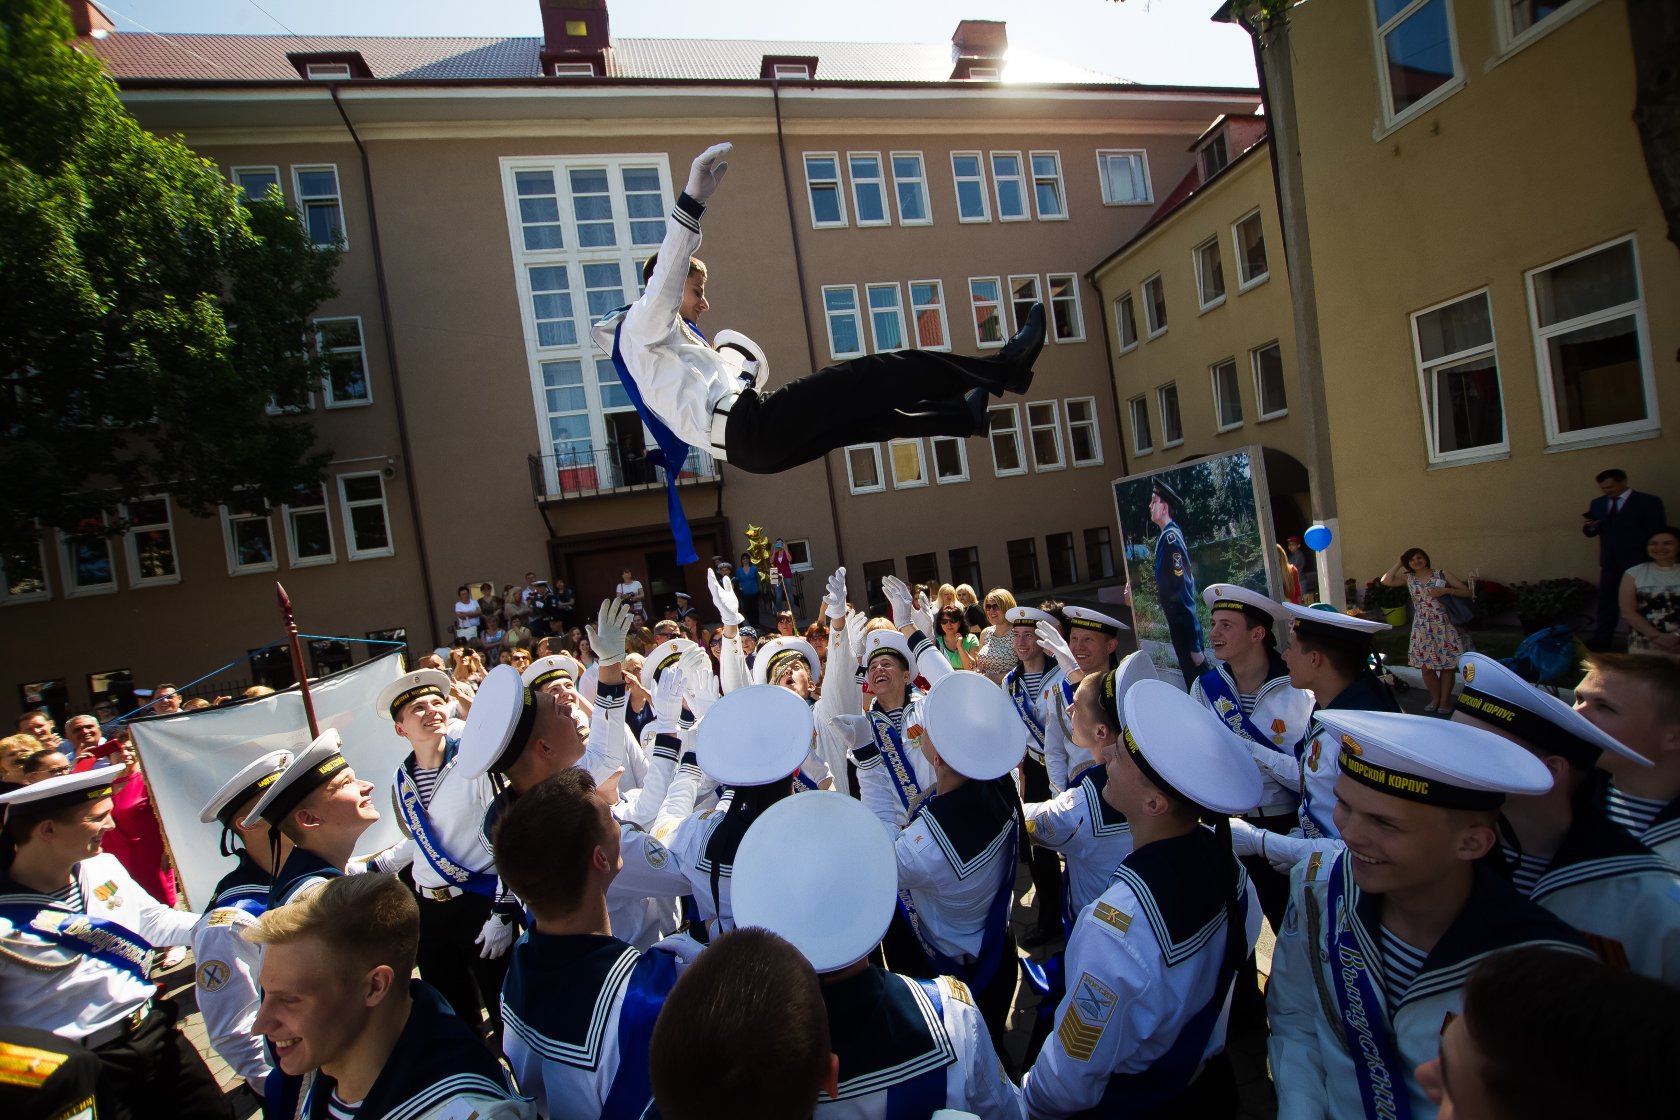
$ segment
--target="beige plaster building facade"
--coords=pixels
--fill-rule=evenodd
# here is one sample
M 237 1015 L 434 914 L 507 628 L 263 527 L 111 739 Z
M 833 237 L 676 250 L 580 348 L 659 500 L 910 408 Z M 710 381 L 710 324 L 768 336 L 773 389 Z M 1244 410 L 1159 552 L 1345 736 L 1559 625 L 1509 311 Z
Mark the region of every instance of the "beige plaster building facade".
M 587 327 L 601 313 L 631 300 L 694 154 L 719 139 L 734 141 L 729 178 L 704 219 L 710 331 L 732 326 L 759 341 L 771 357 L 771 386 L 849 356 L 916 345 L 978 354 L 1001 345 L 1035 298 L 1052 310 L 1052 333 L 1030 394 L 998 402 L 989 438 L 911 441 L 846 449 L 781 476 L 751 476 L 696 454 L 680 486 L 701 559 L 741 554 L 749 522 L 788 542 L 807 579 L 804 617 L 815 615 L 826 571 L 845 562 L 858 601 L 883 573 L 1037 591 L 1120 578 L 1108 481 L 1123 472 L 1098 300 L 1085 275 L 1094 247 L 1129 239 L 1192 162 L 1187 146 L 1221 115 L 1253 112 L 1254 91 L 1145 87 L 1007 51 L 1003 24 L 965 21 L 950 45 L 678 41 L 610 38 L 604 4 L 540 5 L 543 35 L 521 39 L 327 39 L 280 36 L 82 36 L 77 44 L 105 62 L 144 127 L 181 137 L 248 192 L 277 188 L 321 243 L 343 240 L 340 294 L 319 312 L 335 373 L 306 407 L 334 457 L 324 495 L 300 505 L 193 519 L 163 500 L 146 513 L 169 519 L 99 549 L 44 546 L 38 581 L 8 577 L 7 621 L 43 637 L 2 654 L 12 687 L 49 683 L 73 712 L 119 670 L 139 685 L 188 679 L 279 637 L 270 580 L 284 580 L 305 633 L 356 638 L 399 630 L 414 649 L 444 640 L 457 584 L 519 582 L 526 571 L 567 580 L 591 608 L 630 566 L 660 606 L 684 588 L 705 604 L 703 564 L 676 566 L 660 475 L 645 463 L 646 435 Z M 323 645 L 311 672 L 331 667 L 347 651 Z M 92 31 L 98 10 L 72 3 Z

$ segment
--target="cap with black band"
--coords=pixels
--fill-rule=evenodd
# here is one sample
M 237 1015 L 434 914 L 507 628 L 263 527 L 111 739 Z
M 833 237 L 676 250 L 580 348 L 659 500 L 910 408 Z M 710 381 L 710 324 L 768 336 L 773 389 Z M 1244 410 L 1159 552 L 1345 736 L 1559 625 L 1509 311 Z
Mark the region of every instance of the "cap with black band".
M 1653 762 L 1622 744 L 1561 700 L 1526 681 L 1505 665 L 1478 652 L 1463 653 L 1457 666 L 1465 684 L 1455 701 L 1455 723 L 1465 719 L 1500 730 L 1541 752 L 1560 756 L 1582 770 L 1592 770 L 1606 750 L 1648 767 Z
M 1553 778 L 1543 762 L 1522 746 L 1488 730 L 1467 723 L 1442 721 L 1401 713 L 1335 709 L 1321 709 L 1315 716 L 1340 745 L 1340 772 L 1354 782 L 1392 797 L 1447 809 L 1496 810 L 1509 795 L 1534 795 L 1550 791 Z

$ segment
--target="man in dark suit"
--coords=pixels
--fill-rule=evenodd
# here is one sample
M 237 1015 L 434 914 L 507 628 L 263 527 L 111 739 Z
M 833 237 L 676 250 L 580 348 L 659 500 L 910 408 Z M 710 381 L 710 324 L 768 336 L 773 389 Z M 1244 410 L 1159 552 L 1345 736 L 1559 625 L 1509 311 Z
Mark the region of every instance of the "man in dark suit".
M 1645 546 L 1650 535 L 1666 523 L 1664 504 L 1659 497 L 1633 491 L 1628 485 L 1626 471 L 1609 468 L 1595 477 L 1603 496 L 1593 499 L 1583 518 L 1582 533 L 1599 539 L 1600 576 L 1597 618 L 1592 645 L 1596 648 L 1608 648 L 1619 622 L 1619 585 L 1625 570 L 1646 560 Z

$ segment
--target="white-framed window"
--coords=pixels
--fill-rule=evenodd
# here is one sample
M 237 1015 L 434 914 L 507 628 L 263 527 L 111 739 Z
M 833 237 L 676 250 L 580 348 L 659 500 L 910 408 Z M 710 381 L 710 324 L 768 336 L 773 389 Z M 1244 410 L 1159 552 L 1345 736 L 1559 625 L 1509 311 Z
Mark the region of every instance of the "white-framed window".
M 1269 276 L 1269 266 L 1260 211 L 1257 209 L 1232 224 L 1234 252 L 1239 271 L 1239 291 L 1245 291 L 1265 281 Z
M 1258 420 L 1265 421 L 1287 416 L 1288 409 L 1286 381 L 1280 344 L 1275 340 L 1250 351 L 1251 366 L 1253 372 Z
M 1068 218 L 1068 212 L 1059 153 L 1055 151 L 1033 151 L 1029 155 L 1033 179 L 1034 202 L 1036 215 L 1039 220 L 1064 220 Z
M 911 312 L 915 325 L 913 335 L 916 348 L 927 350 L 947 350 L 951 349 L 947 314 L 944 300 L 942 280 L 909 281 Z
M 1657 431 L 1656 389 L 1635 242 L 1631 236 L 1577 254 L 1526 273 L 1548 443 L 1558 445 L 1629 437 Z
M 1430 463 L 1446 464 L 1500 457 L 1509 451 L 1489 293 L 1484 289 L 1414 313 L 1411 320 Z
M 281 506 L 281 518 L 286 541 L 289 566 L 294 568 L 334 563 L 337 557 L 324 486 L 318 485 L 298 493 L 294 501 Z
M 1234 358 L 1228 358 L 1214 364 L 1210 369 L 1216 416 L 1216 431 L 1221 433 L 1239 427 L 1243 424 L 1243 411 L 1236 363 Z
M 1014 330 L 1020 330 L 1025 323 L 1033 305 L 1042 302 L 1042 288 L 1040 277 L 1036 275 L 1013 275 L 1008 278 L 1011 297 L 1011 311 Z
M 783 539 L 788 551 L 790 568 L 794 571 L 810 571 L 814 569 L 809 538 Z
M 316 342 L 327 368 L 323 384 L 325 408 L 332 408 L 371 404 L 371 396 L 361 316 L 315 319 Z
M 975 326 L 977 344 L 981 349 L 1000 347 L 1004 344 L 1007 332 L 1003 319 L 1003 310 L 1000 279 L 996 277 L 970 278 L 968 282 Z
M 524 249 L 529 252 L 538 252 L 565 248 L 558 192 L 554 171 L 550 169 L 533 169 L 514 172 L 514 178 L 519 220 Z
M 1046 278 L 1049 291 L 1049 313 L 1051 336 L 1057 342 L 1084 342 L 1085 336 L 1077 274 L 1048 274 Z
M 353 560 L 390 556 L 394 554 L 382 475 L 378 472 L 339 475 L 337 480 L 349 558 Z
M 894 439 L 887 444 L 893 485 L 895 489 L 927 487 L 928 481 L 922 439 Z
M 1001 81 L 1002 70 L 997 67 L 985 67 L 970 67 L 967 73 L 967 79 L 974 81 Z
M 342 63 L 307 63 L 304 68 L 305 79 L 325 81 L 350 80 L 352 76 L 349 65 Z
M 555 62 L 552 67 L 552 77 L 591 77 L 596 76 L 595 62 Z
M 891 152 L 889 157 L 900 226 L 932 225 L 932 218 L 923 157 L 921 152 Z
M 136 588 L 180 583 L 181 576 L 168 495 L 151 495 L 123 506 L 122 517 L 129 524 L 124 540 L 129 586 Z
M 809 80 L 811 76 L 810 65 L 806 63 L 775 63 L 772 67 L 772 75 L 775 80 Z
M 1027 198 L 1027 189 L 1022 158 L 1020 152 L 993 152 L 989 157 L 997 207 L 997 213 L 999 221 L 1025 221 L 1030 219 Z
M 1376 53 L 1385 118 L 1392 126 L 1423 111 L 1461 86 L 1463 74 L 1458 64 L 1451 0 L 1372 0 L 1377 46 Z
M 613 202 L 613 185 L 607 169 L 601 166 L 572 166 L 567 171 L 567 183 L 578 246 L 583 249 L 596 249 L 613 247 L 619 244 Z
M 1520 49 L 1593 4 L 1597 0 L 1504 0 L 1493 5 L 1499 14 L 1500 40 L 1504 51 Z
M 1096 155 L 1104 205 L 1112 206 L 1149 204 L 1153 202 L 1146 151 L 1140 150 L 1098 150 Z
M 1113 301 L 1119 352 L 1124 353 L 1135 349 L 1138 343 L 1138 338 L 1135 313 L 1135 299 L 1128 290 Z
M 1226 129 L 1223 125 L 1205 143 L 1199 153 L 1201 177 L 1204 182 L 1212 178 L 1229 164 L 1229 146 Z
M 951 158 L 959 222 L 990 222 L 989 200 L 982 155 L 978 151 L 952 152 Z
M 1223 303 L 1225 299 L 1225 286 L 1218 238 L 1211 238 L 1195 247 L 1193 254 L 1198 294 L 1199 310 L 1205 312 Z
M 1094 397 L 1069 398 L 1065 401 L 1072 462 L 1075 467 L 1099 465 L 1103 462 L 1099 425 Z
M 848 446 L 845 450 L 849 491 L 853 494 L 879 493 L 885 489 L 879 443 Z
M 72 597 L 113 593 L 117 590 L 116 572 L 111 539 L 106 534 L 109 519 L 103 514 L 81 517 L 74 532 L 58 531 L 60 561 L 65 581 L 65 596 Z
M 1034 469 L 1041 471 L 1059 470 L 1065 468 L 1065 460 L 1060 421 L 1059 401 L 1027 402 L 1026 411 Z
M 341 248 L 349 249 L 345 232 L 338 174 L 335 164 L 293 166 L 294 189 L 306 232 L 312 245 L 319 247 L 337 245 Z
M 934 478 L 941 484 L 965 482 L 969 479 L 965 440 L 952 437 L 938 436 L 931 439 Z
M 1142 291 L 1148 339 L 1153 339 L 1168 330 L 1167 309 L 1162 278 L 1159 273 L 1143 281 Z
M 838 228 L 847 226 L 845 203 L 841 190 L 838 152 L 804 153 L 808 197 L 814 228 Z
M 847 159 L 856 224 L 860 227 L 890 225 L 892 220 L 888 206 L 885 180 L 881 157 L 878 152 L 859 153 L 847 152 Z
M 1026 474 L 1027 468 L 1022 452 L 1019 407 L 1013 404 L 992 406 L 989 410 L 989 437 L 994 465 L 994 474 L 999 477 Z
M 1177 384 L 1173 382 L 1156 388 L 1156 396 L 1161 418 L 1162 449 L 1180 446 L 1184 440 Z
M 52 597 L 50 577 L 47 561 L 45 536 L 38 529 L 34 538 L 0 554 L 0 599 L 0 603 L 7 605 L 46 601 Z
M 870 325 L 876 353 L 889 352 L 904 349 L 908 344 L 906 338 L 901 289 L 897 283 L 866 285 L 866 297 L 869 305 Z
M 666 214 L 664 186 L 660 166 L 629 166 L 621 165 L 618 169 L 623 193 L 630 243 L 635 246 L 657 247 L 663 240 Z M 640 269 L 638 261 L 633 273 L 639 280 Z
M 247 503 L 223 504 L 219 509 L 230 575 L 275 571 L 278 567 L 273 538 L 271 512 L 266 502 L 258 498 Z
M 278 165 L 266 166 L 238 166 L 230 168 L 230 178 L 245 199 L 261 199 L 266 197 L 272 189 L 280 185 L 280 171 Z
M 858 356 L 864 353 L 863 330 L 858 304 L 858 293 L 855 285 L 831 285 L 822 288 L 825 317 L 831 355 L 835 360 Z
M 1147 398 L 1142 395 L 1128 400 L 1128 408 L 1132 429 L 1132 449 L 1135 456 L 1142 456 L 1152 453 L 1154 449 L 1153 435 Z
M 575 316 L 570 271 L 566 265 L 542 265 L 528 267 L 527 275 L 537 346 L 541 348 L 574 347 L 579 346 L 579 325 Z

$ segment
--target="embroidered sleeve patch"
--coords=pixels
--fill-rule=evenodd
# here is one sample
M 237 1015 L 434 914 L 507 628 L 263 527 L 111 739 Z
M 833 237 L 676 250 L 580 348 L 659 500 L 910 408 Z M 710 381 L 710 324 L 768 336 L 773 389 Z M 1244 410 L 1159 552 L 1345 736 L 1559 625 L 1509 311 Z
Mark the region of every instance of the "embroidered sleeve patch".
M 1313 881 L 1317 879 L 1323 860 L 1323 852 L 1315 851 L 1310 855 L 1307 867 L 1304 873 L 1304 880 Z
M 1132 920 L 1132 916 L 1107 903 L 1098 901 L 1092 914 L 1095 919 L 1112 927 L 1122 934 L 1128 933 Z
M 226 985 L 231 977 L 231 970 L 226 962 L 218 960 L 208 960 L 199 966 L 196 973 L 196 979 L 198 986 L 207 992 L 214 993 Z
M 28 1090 L 39 1090 L 44 1083 L 67 1059 L 67 1054 L 0 1041 L 0 1084 L 13 1085 Z
M 1082 973 L 1069 1001 L 1056 1035 L 1069 1057 L 1080 1062 L 1089 1062 L 1117 1003 L 1116 994 L 1089 973 Z
M 206 918 L 206 925 L 211 927 L 218 926 L 232 926 L 239 911 L 232 908 L 218 908 L 210 913 Z
M 952 977 L 944 978 L 947 993 L 949 997 L 972 1007 L 975 1006 L 971 992 L 964 982 Z

